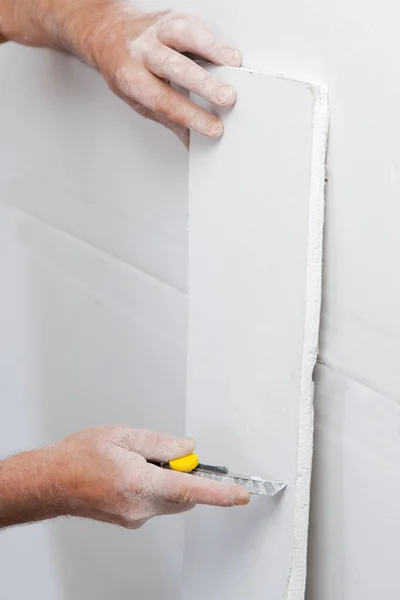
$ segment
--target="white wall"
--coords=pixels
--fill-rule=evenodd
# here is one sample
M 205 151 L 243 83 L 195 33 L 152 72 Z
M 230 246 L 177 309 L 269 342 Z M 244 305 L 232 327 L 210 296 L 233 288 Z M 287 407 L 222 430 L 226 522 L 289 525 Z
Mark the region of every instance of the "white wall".
M 400 10 L 395 1 L 319 0 L 268 2 L 261 0 L 242 2 L 202 0 L 196 7 L 199 14 L 220 24 L 243 50 L 246 66 L 326 83 L 330 90 L 331 125 L 328 161 L 329 171 L 325 240 L 325 269 L 321 359 L 326 366 L 318 370 L 315 458 L 312 504 L 308 600 L 348 600 L 398 597 L 400 593 L 396 565 L 399 558 L 397 538 L 400 527 L 398 500 L 400 488 L 398 453 L 400 449 L 398 418 L 400 395 L 400 283 L 399 268 L 400 244 L 399 227 L 400 125 L 399 106 L 400 94 L 398 21 Z
M 0 402 L 0 456 L 46 443 L 92 423 L 125 423 L 183 434 L 186 349 L 186 254 L 187 152 L 178 140 L 152 123 L 144 121 L 110 93 L 100 76 L 69 57 L 7 45 L 0 48 Z M 69 520 L 9 530 L 0 534 L 0 599 L 47 598 L 66 600 L 153 598 L 176 600 L 180 592 L 183 520 L 179 517 L 153 521 L 140 532 L 130 532 L 97 523 Z
M 67 57 L 8 46 L 0 49 L 0 197 L 2 202 L 1 271 L 1 405 L 0 446 L 2 454 L 52 439 L 90 422 L 123 421 L 181 431 L 184 418 L 186 242 L 186 154 L 170 134 L 140 120 L 108 92 L 98 76 Z M 196 12 L 219 26 L 226 38 L 242 47 L 247 67 L 328 83 L 330 90 L 331 124 L 326 230 L 324 298 L 321 359 L 325 365 L 318 370 L 315 459 L 308 600 L 346 600 L 399 597 L 400 587 L 397 576 L 397 534 L 400 526 L 398 453 L 399 449 L 400 352 L 399 203 L 400 151 L 398 6 L 394 1 L 288 0 L 274 3 L 263 0 L 202 0 L 173 3 L 175 7 Z M 95 524 L 71 522 L 36 526 L 2 533 L 0 599 L 38 596 L 58 599 L 121 598 L 178 598 L 181 530 L 173 519 L 154 523 L 134 534 Z M 151 557 L 152 576 L 145 573 Z

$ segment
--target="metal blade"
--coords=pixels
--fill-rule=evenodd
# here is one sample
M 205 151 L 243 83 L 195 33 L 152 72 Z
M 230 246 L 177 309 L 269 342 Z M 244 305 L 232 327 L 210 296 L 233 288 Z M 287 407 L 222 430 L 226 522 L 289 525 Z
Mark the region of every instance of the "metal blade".
M 205 470 L 197 469 L 191 473 L 196 476 L 210 479 L 224 483 L 235 483 L 244 487 L 252 494 L 271 496 L 275 495 L 286 487 L 286 484 L 282 482 L 266 480 L 255 476 L 249 476 L 233 473 L 223 474 Z

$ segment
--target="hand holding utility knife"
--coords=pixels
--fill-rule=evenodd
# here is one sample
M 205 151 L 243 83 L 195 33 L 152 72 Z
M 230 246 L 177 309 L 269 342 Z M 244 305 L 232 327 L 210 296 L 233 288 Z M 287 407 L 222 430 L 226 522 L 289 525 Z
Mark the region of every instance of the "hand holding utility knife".
M 240 485 L 246 489 L 252 494 L 271 496 L 275 495 L 286 487 L 286 484 L 282 482 L 266 480 L 255 476 L 249 476 L 230 472 L 228 468 L 221 466 L 215 466 L 200 464 L 197 454 L 190 454 L 190 455 L 165 463 L 153 463 L 162 468 L 166 468 L 200 477 L 211 479 L 225 483 L 234 483 Z

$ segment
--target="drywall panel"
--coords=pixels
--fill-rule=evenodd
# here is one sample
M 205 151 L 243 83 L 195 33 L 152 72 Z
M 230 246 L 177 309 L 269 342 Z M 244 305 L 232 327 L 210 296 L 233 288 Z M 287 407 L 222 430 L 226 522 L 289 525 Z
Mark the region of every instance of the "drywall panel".
M 400 582 L 396 580 L 398 552 L 392 550 L 392 531 L 398 536 L 398 482 L 393 460 L 377 449 L 398 421 L 396 407 L 400 398 L 400 280 L 398 264 L 400 253 L 399 221 L 400 150 L 399 145 L 400 115 L 399 34 L 400 5 L 392 0 L 374 1 L 319 0 L 268 2 L 261 0 L 198 0 L 190 9 L 217 27 L 227 40 L 242 48 L 245 67 L 283 73 L 290 77 L 326 82 L 328 86 L 331 121 L 328 158 L 328 178 L 324 243 L 324 280 L 320 346 L 322 362 L 350 377 L 337 379 L 344 392 L 332 393 L 326 388 L 323 409 L 324 428 L 318 427 L 322 416 L 317 416 L 311 512 L 312 525 L 311 554 L 308 570 L 310 577 L 310 599 L 315 600 L 357 600 L 361 598 L 399 598 Z M 362 441 L 367 457 L 361 452 L 358 423 L 363 427 L 367 419 L 370 436 Z M 348 406 L 352 406 L 352 426 L 340 428 L 345 415 Z M 323 401 L 317 384 L 316 407 Z M 368 478 L 369 471 L 376 473 L 379 484 Z M 359 483 L 362 490 L 351 493 Z
M 0 456 L 47 443 L 87 425 L 122 423 L 182 433 L 184 413 L 186 344 L 186 297 L 183 293 L 88 245 L 44 225 L 37 220 L 2 205 L 0 209 L 0 392 L 2 415 L 0 422 Z M 179 518 L 154 520 L 137 533 L 89 521 L 69 520 L 8 530 L 1 534 L 0 554 L 1 572 L 0 600 L 45 597 L 55 599 L 98 600 L 142 598 L 164 598 L 174 600 L 179 597 L 183 540 L 183 521 Z
M 319 364 L 316 375 L 315 447 L 313 473 L 309 563 L 307 590 L 307 600 L 374 600 L 378 598 L 391 600 L 399 597 L 399 579 L 398 574 L 400 527 L 399 497 L 400 493 L 400 409 L 397 403 L 345 376 Z
M 271 3 L 264 0 L 218 0 L 198 0 L 186 5 L 185 9 L 193 11 L 217 28 L 227 41 L 237 44 L 242 49 L 245 67 L 266 71 L 284 73 L 287 77 L 326 82 L 329 87 L 331 122 L 328 162 L 328 178 L 324 260 L 324 287 L 321 338 L 321 356 L 324 361 L 398 402 L 400 385 L 398 362 L 400 351 L 400 279 L 398 273 L 400 205 L 398 201 L 400 180 L 399 124 L 400 82 L 396 57 L 400 55 L 400 39 L 398 35 L 400 5 L 390 0 L 381 2 L 336 0 L 289 0 Z
M 0 200 L 125 261 L 182 290 L 186 290 L 187 248 L 187 183 L 188 161 L 186 149 L 175 136 L 158 125 L 140 117 L 111 92 L 99 74 L 73 58 L 55 52 L 32 49 L 6 44 L 0 48 L 0 165 Z
M 215 67 L 211 70 L 238 88 L 239 101 L 232 111 L 219 111 L 225 125 L 225 135 L 219 143 L 192 135 L 190 155 L 189 222 L 189 333 L 188 354 L 187 433 L 198 438 L 201 460 L 209 464 L 225 464 L 232 470 L 284 481 L 289 487 L 276 498 L 254 497 L 249 508 L 227 512 L 203 507 L 187 518 L 183 599 L 187 600 L 249 597 L 255 600 L 267 597 L 272 600 L 299 599 L 304 595 L 312 440 L 312 372 L 316 356 L 319 316 L 325 153 L 327 118 L 326 98 L 317 87 L 249 71 Z

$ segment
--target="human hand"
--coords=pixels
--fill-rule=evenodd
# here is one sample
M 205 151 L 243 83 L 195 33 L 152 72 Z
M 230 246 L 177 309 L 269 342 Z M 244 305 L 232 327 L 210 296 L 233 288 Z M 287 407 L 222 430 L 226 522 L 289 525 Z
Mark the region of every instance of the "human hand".
M 0 39 L 10 39 L 26 45 L 51 47 L 65 50 L 76 55 L 99 70 L 113 91 L 143 116 L 157 121 L 176 133 L 188 147 L 189 129 L 213 138 L 219 138 L 223 132 L 223 126 L 219 119 L 194 103 L 185 95 L 177 91 L 171 83 L 201 96 L 217 106 L 232 107 L 236 100 L 236 93 L 233 87 L 224 83 L 210 74 L 184 54 L 194 55 L 217 65 L 240 67 L 242 59 L 239 51 L 222 43 L 200 18 L 171 11 L 144 13 L 125 0 L 0 0 Z
M 195 445 L 193 440 L 122 426 L 107 426 L 84 429 L 47 448 L 54 467 L 51 472 L 57 473 L 56 487 L 62 491 L 67 514 L 118 524 L 130 529 L 136 529 L 152 517 L 183 512 L 191 509 L 197 504 L 206 504 L 223 507 L 248 504 L 250 494 L 243 488 L 235 484 L 224 484 L 164 469 L 148 463 L 147 460 L 166 462 L 192 453 Z
M 85 52 L 103 75 L 112 90 L 141 115 L 158 122 L 175 132 L 188 148 L 189 129 L 212 138 L 219 138 L 223 132 L 223 126 L 219 119 L 194 103 L 185 95 L 175 89 L 171 84 L 175 84 L 202 97 L 213 104 L 230 108 L 236 102 L 236 90 L 215 77 L 182 53 L 191 53 L 215 64 L 240 67 L 242 59 L 239 50 L 227 46 L 217 39 L 203 21 L 193 16 L 172 12 L 145 14 L 126 4 L 118 2 L 111 7 L 91 30 L 90 45 Z

